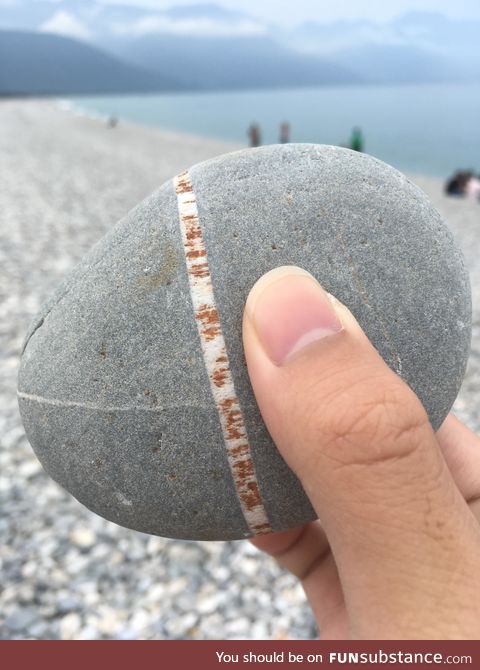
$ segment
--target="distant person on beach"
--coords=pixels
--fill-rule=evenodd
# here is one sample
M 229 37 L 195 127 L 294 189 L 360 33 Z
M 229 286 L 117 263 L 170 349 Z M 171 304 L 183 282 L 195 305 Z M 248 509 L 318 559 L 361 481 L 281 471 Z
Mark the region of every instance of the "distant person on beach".
M 467 196 L 467 197 L 478 200 L 480 195 L 479 191 L 480 187 L 480 181 L 478 177 L 474 175 L 473 171 L 469 170 L 457 170 L 451 178 L 445 183 L 445 193 L 452 196 L 461 197 Z
M 285 144 L 290 142 L 290 124 L 287 122 L 283 122 L 280 126 L 280 133 L 279 140 L 281 144 Z
M 350 148 L 355 151 L 363 152 L 364 148 L 364 140 L 362 131 L 360 127 L 357 126 L 353 128 L 350 141 Z
M 259 147 L 261 144 L 261 139 L 260 128 L 258 124 L 252 123 L 249 128 L 248 132 L 250 143 L 250 147 L 254 148 L 255 147 Z
M 110 116 L 107 121 L 107 126 L 110 128 L 115 128 L 118 124 L 118 118 L 115 116 Z

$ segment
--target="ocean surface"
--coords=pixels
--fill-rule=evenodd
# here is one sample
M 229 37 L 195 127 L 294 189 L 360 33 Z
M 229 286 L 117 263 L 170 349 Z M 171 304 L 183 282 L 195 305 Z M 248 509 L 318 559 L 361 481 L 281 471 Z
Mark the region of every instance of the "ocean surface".
M 480 171 L 480 85 L 435 84 L 408 86 L 359 86 L 257 91 L 89 97 L 74 98 L 62 102 L 81 112 L 105 117 L 112 116 L 142 124 L 248 144 L 247 129 L 251 122 L 260 124 L 263 143 L 277 143 L 280 123 L 287 120 L 291 125 L 291 141 L 348 145 L 352 126 L 361 126 L 365 137 L 365 151 L 407 172 L 445 177 L 458 168 L 470 168 Z

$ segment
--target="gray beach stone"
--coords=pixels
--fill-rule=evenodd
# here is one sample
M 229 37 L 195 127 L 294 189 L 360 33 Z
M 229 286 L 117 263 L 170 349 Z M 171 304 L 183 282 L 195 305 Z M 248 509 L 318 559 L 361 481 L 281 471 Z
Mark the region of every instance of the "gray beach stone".
M 152 534 L 189 539 L 238 539 L 249 535 L 230 472 L 218 414 L 210 390 L 191 300 L 174 186 L 171 180 L 126 216 L 85 258 L 40 312 L 28 333 L 19 374 L 19 404 L 27 435 L 39 459 L 51 476 L 91 510 L 121 525 Z M 271 268 L 294 263 L 313 273 L 325 288 L 350 308 L 384 359 L 415 390 L 436 430 L 450 410 L 463 378 L 470 342 L 470 289 L 463 259 L 442 219 L 420 190 L 394 169 L 371 157 L 335 147 L 312 145 L 287 145 L 235 152 L 198 165 L 189 171 L 198 205 L 216 300 L 237 393 L 244 415 L 262 499 L 273 530 L 287 529 L 315 517 L 301 486 L 272 443 L 257 408 L 246 372 L 241 337 L 243 303 L 254 281 Z
M 27 607 L 25 608 L 19 608 L 13 611 L 7 618 L 5 622 L 6 627 L 12 632 L 16 633 L 26 629 L 39 619 L 38 612 L 32 608 Z

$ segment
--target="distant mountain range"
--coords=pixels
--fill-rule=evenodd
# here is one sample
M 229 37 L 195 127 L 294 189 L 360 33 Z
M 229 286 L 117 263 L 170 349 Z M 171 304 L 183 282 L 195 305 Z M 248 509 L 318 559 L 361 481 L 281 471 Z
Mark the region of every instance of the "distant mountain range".
M 112 41 L 110 47 L 118 56 L 141 67 L 165 71 L 178 81 L 188 81 L 199 87 L 207 90 L 301 86 L 361 83 L 363 78 L 344 65 L 340 65 L 317 56 L 298 53 L 280 45 L 269 38 L 261 36 L 197 37 L 178 35 L 151 35 Z
M 437 13 L 411 12 L 385 24 L 368 21 L 339 21 L 326 24 L 311 22 L 285 29 L 262 21 L 241 11 L 232 11 L 215 4 L 184 6 L 158 11 L 127 4 L 128 0 L 117 5 L 93 0 L 10 0 L 5 4 L 0 3 L 0 94 L 38 94 L 111 93 L 201 89 L 206 90 L 377 83 L 384 84 L 450 81 L 480 81 L 480 51 L 477 47 L 480 21 L 453 21 Z
M 123 62 L 114 56 L 79 41 L 57 35 L 18 31 L 0 31 L 0 93 L 4 95 L 45 95 L 90 94 L 129 92 L 139 93 L 166 90 L 176 90 L 180 87 L 177 80 L 137 66 Z

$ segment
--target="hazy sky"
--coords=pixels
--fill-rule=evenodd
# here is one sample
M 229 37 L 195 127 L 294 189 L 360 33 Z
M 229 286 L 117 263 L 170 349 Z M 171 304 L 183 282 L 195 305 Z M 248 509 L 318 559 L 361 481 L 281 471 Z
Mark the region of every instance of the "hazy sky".
M 306 20 L 328 21 L 337 19 L 364 18 L 382 21 L 411 10 L 439 11 L 448 16 L 462 18 L 480 18 L 480 0 L 317 0 L 133 0 L 99 0 L 105 3 L 116 3 L 141 5 L 161 9 L 175 5 L 200 4 L 211 2 L 233 9 L 240 9 L 264 19 L 286 23 L 296 23 Z

